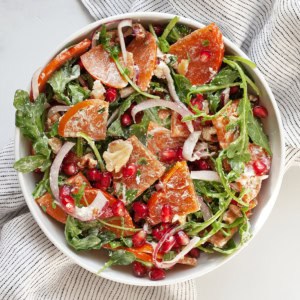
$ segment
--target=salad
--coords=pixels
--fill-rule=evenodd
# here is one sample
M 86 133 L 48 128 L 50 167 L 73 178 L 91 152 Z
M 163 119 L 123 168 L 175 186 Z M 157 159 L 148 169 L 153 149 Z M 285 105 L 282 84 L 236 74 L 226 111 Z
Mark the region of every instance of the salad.
M 31 155 L 20 159 L 13 166 L 20 172 L 35 172 L 39 180 L 32 194 L 36 202 L 45 213 L 64 225 L 66 243 L 76 251 L 106 248 L 109 258 L 100 272 L 113 265 L 132 265 L 134 275 L 139 277 L 148 276 L 152 281 L 165 278 L 167 270 L 178 264 L 195 266 L 202 253 L 217 253 L 228 255 L 240 248 L 251 236 L 249 219 L 257 202 L 263 180 L 268 178 L 272 154 L 261 120 L 269 115 L 267 109 L 259 104 L 259 89 L 247 74 L 244 66 L 256 67 L 253 62 L 238 56 L 226 55 L 221 30 L 213 23 L 201 29 L 194 30 L 178 22 L 180 18 L 176 17 L 165 26 L 158 24 L 143 25 L 128 19 L 103 25 L 89 37 L 66 49 L 53 58 L 44 69 L 33 74 L 30 93 L 18 89 L 15 94 L 16 125 L 31 142 Z

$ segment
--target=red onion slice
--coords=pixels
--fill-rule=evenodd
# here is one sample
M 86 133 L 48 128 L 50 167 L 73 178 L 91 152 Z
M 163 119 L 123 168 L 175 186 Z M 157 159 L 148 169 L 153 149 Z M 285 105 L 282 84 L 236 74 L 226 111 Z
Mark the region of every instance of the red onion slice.
M 182 250 L 182 251 L 177 254 L 172 260 L 168 261 L 163 261 L 161 262 L 157 260 L 157 258 L 158 252 L 162 245 L 168 238 L 176 233 L 182 226 L 178 226 L 174 228 L 172 228 L 166 232 L 164 236 L 161 238 L 156 247 L 154 250 L 153 255 L 152 254 L 153 261 L 156 267 L 166 269 L 170 268 L 176 264 L 181 259 L 192 249 L 194 248 L 196 244 L 200 241 L 200 237 L 195 236 Z
M 118 33 L 120 44 L 121 49 L 124 62 L 125 65 L 127 65 L 127 52 L 124 38 L 123 31 L 122 31 L 124 27 L 132 27 L 132 20 L 128 19 L 124 19 L 126 20 L 122 20 L 118 25 Z
M 197 143 L 201 134 L 201 131 L 195 131 L 191 133 L 184 143 L 183 148 L 183 153 L 182 153 L 184 158 L 189 161 L 194 161 L 199 159 L 200 158 L 196 155 L 193 155 L 194 150 Z
M 60 202 L 59 195 L 59 190 L 58 179 L 60 168 L 64 158 L 67 154 L 73 147 L 76 144 L 71 142 L 66 142 L 61 148 L 57 154 L 51 166 L 49 180 L 50 178 L 50 187 L 53 195 L 55 199 L 59 202 Z
M 43 68 L 38 68 L 33 75 L 32 79 L 31 84 L 33 99 L 35 100 L 39 95 L 39 89 L 38 80 L 40 73 L 42 69 Z
M 200 209 L 203 214 L 203 217 L 205 221 L 209 220 L 212 216 L 212 214 L 209 208 L 203 200 L 203 198 L 199 196 L 198 195 L 198 200 L 200 204 Z
M 193 115 L 186 107 L 184 108 L 180 105 L 177 103 L 160 99 L 156 99 L 152 100 L 147 100 L 137 105 L 133 108 L 131 114 L 134 121 L 137 113 L 146 109 L 147 109 L 160 106 L 168 108 L 175 111 L 183 117 L 191 115 Z M 191 122 L 187 122 L 187 126 L 192 133 L 194 130 L 193 126 L 192 126 Z
M 202 170 L 204 171 L 191 171 L 190 175 L 192 180 L 193 179 L 207 181 L 216 181 L 220 182 L 220 178 L 217 172 L 213 171 L 208 171 Z
M 48 112 L 48 118 L 55 114 L 55 113 L 60 112 L 64 112 L 69 110 L 71 108 L 68 106 L 61 105 L 58 105 L 51 107 Z
M 78 219 L 82 221 L 91 221 L 96 219 L 100 216 L 103 209 L 106 205 L 108 201 L 101 191 L 98 191 L 96 196 L 92 203 L 89 206 L 85 207 L 80 207 L 75 206 L 75 209 L 73 213 L 68 212 L 69 214 Z

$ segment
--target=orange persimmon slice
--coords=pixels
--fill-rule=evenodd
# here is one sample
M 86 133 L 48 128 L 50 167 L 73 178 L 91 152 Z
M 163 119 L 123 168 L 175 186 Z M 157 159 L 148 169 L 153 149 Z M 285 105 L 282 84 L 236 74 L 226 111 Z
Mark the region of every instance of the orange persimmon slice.
M 55 71 L 57 70 L 64 64 L 69 60 L 75 57 L 77 57 L 87 51 L 91 44 L 91 41 L 88 39 L 84 39 L 84 40 L 75 45 L 70 47 L 70 48 L 64 50 L 51 60 L 41 72 L 38 79 L 39 91 L 41 92 L 44 90 L 46 83 Z
M 161 180 L 163 184 L 163 189 L 152 194 L 152 195 L 148 203 L 149 213 L 149 222 L 153 225 L 157 224 L 161 222 L 161 211 L 164 204 L 169 204 L 172 209 L 172 218 L 176 215 L 180 216 L 184 216 L 191 213 L 198 211 L 200 207 L 194 187 L 192 180 L 191 181 L 189 170 L 186 161 L 177 162 L 167 173 L 165 173 Z
M 78 133 L 82 132 L 86 134 L 90 137 L 95 140 L 104 140 L 106 136 L 107 119 L 108 115 L 108 109 L 109 103 L 105 101 L 97 99 L 90 100 L 86 100 L 75 105 L 68 110 L 59 121 L 58 132 L 60 136 L 65 137 L 77 137 Z
M 183 58 L 189 60 L 188 72 L 184 75 L 195 85 L 200 85 L 209 82 L 218 71 L 222 63 L 224 55 L 224 46 L 222 34 L 216 24 L 212 23 L 206 27 L 196 30 L 182 39 L 178 40 L 175 44 L 171 45 L 169 53 L 177 56 L 179 64 Z
M 106 85 L 112 87 L 119 89 L 125 87 L 128 83 L 121 75 L 115 63 L 110 56 L 110 54 L 104 49 L 102 45 L 98 45 L 87 52 L 81 56 L 81 61 L 83 65 L 89 74 L 95 79 L 99 80 Z M 129 71 L 133 71 L 133 64 L 132 55 L 128 55 L 127 58 L 127 66 L 126 66 Z M 120 56 L 120 63 L 123 64 L 123 60 Z
M 148 87 L 150 82 L 156 65 L 157 49 L 156 41 L 154 37 L 150 32 L 146 32 L 144 38 L 139 37 L 134 39 L 127 47 L 127 51 L 130 51 L 133 55 L 134 64 L 139 68 L 137 79 L 137 84 L 141 90 L 145 91 Z
M 45 193 L 44 195 L 36 199 L 36 201 L 39 205 L 39 206 L 43 208 L 43 210 L 53 218 L 59 222 L 65 224 L 67 219 L 67 215 L 62 208 L 57 205 L 52 206 L 53 200 L 53 199 L 50 193 Z

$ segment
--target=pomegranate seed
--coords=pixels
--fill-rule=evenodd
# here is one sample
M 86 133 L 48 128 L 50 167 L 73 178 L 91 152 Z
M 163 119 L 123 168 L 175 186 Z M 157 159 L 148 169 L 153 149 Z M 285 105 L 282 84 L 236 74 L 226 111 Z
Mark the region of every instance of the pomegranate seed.
M 183 156 L 183 148 L 181 147 L 180 146 L 177 150 L 177 161 L 181 161 L 185 160 Z
M 112 180 L 112 173 L 110 172 L 103 172 L 100 180 L 101 186 L 105 189 L 109 187 L 110 187 Z
M 42 174 L 43 173 L 40 168 L 38 168 L 33 171 L 38 174 Z
M 142 247 L 146 242 L 146 232 L 143 230 L 142 230 L 138 232 L 133 235 L 132 238 L 133 247 L 136 248 Z
M 73 198 L 69 195 L 64 195 L 66 196 L 61 197 L 61 203 L 65 208 L 67 211 L 67 212 L 71 213 L 74 212 L 75 206 L 75 202 Z
M 176 240 L 174 236 L 170 236 L 162 245 L 160 249 L 161 254 L 162 253 L 166 253 L 170 251 L 176 243 Z
M 59 197 L 62 198 L 65 196 L 69 196 L 71 193 L 71 187 L 67 185 L 62 185 L 64 186 L 60 187 L 59 192 Z
M 165 278 L 166 276 L 166 272 L 162 269 L 160 269 L 155 267 L 153 268 L 149 271 L 149 275 L 148 273 L 150 279 L 153 280 L 161 280 Z
M 234 200 L 230 200 L 232 201 L 230 203 L 234 205 L 238 206 L 238 202 Z
M 122 171 L 123 177 L 127 178 L 135 176 L 137 173 L 137 166 L 133 163 L 131 163 L 126 166 L 122 168 Z
M 118 216 L 123 217 L 125 214 L 125 210 L 126 212 L 125 206 L 123 202 L 119 200 L 117 200 L 117 201 L 113 203 L 111 207 L 112 209 L 113 214 L 114 216 Z
M 198 110 L 202 110 L 203 108 L 203 103 L 204 99 L 202 94 L 197 94 L 196 97 L 191 100 L 191 105 L 196 107 Z
M 252 165 L 256 175 L 259 176 L 265 175 L 267 172 L 267 167 L 265 163 L 264 164 L 261 160 L 257 160 L 252 164 L 254 165 Z
M 262 118 L 266 118 L 268 115 L 268 113 L 267 109 L 263 106 L 255 106 L 253 109 L 253 113 L 255 117 Z
M 133 124 L 133 120 L 130 114 L 128 113 L 124 113 L 121 117 L 121 122 L 122 126 L 127 127 Z
M 164 30 L 163 26 L 159 25 L 154 25 L 153 28 L 155 32 L 155 33 L 158 37 L 161 36 Z
M 163 223 L 159 226 L 157 226 L 152 229 L 152 235 L 158 242 L 167 231 L 170 227 L 171 226 L 170 223 Z
M 163 162 L 171 162 L 175 160 L 176 160 L 177 156 L 177 150 L 175 149 L 165 149 L 167 150 L 163 150 L 160 154 L 160 160 Z
M 190 256 L 197 259 L 200 257 L 200 250 L 198 248 L 194 248 L 190 250 L 189 255 Z
M 134 262 L 133 263 L 133 274 L 138 277 L 144 277 L 147 273 L 147 267 L 142 264 L 142 263 L 136 261 Z
M 163 223 L 167 223 L 172 221 L 172 208 L 169 204 L 165 204 L 162 206 L 161 213 L 161 219 Z
M 175 242 L 172 248 L 174 250 L 179 250 L 177 249 L 181 248 L 181 246 L 177 241 L 175 237 Z
M 235 94 L 239 92 L 240 88 L 237 86 L 233 86 L 231 87 L 230 88 L 230 94 Z
M 99 217 L 101 219 L 105 219 L 113 217 L 114 215 L 111 207 L 108 206 L 108 203 L 102 210 L 102 211 Z
M 177 241 L 179 245 L 184 246 L 188 244 L 190 240 L 188 236 L 184 231 L 181 230 L 177 232 L 175 236 L 176 240 Z
M 79 160 L 78 156 L 73 152 L 71 150 L 65 157 L 63 161 L 63 166 L 64 164 L 73 163 L 77 163 Z
M 135 212 L 134 219 L 136 222 L 140 220 L 141 219 L 145 219 L 148 215 L 148 208 L 146 204 L 142 202 L 138 201 L 139 202 L 134 202 L 132 206 L 133 211 Z
M 105 93 L 105 99 L 106 101 L 111 103 L 115 101 L 117 97 L 117 90 L 115 88 L 111 88 L 111 87 L 107 89 Z
M 101 171 L 95 168 L 91 169 L 90 169 L 86 171 L 86 175 L 89 180 L 92 181 L 100 181 L 102 179 L 102 175 Z
M 197 166 L 200 170 L 209 170 L 211 169 L 210 166 L 206 160 L 202 159 L 196 161 L 195 162 Z
M 62 170 L 66 175 L 71 176 L 76 175 L 78 173 L 79 169 L 76 163 L 72 162 L 68 163 L 62 165 Z
M 206 62 L 210 59 L 211 55 L 210 51 L 204 50 L 202 50 L 200 54 L 200 61 L 202 62 Z
M 131 104 L 129 108 L 128 108 L 126 112 L 127 112 L 131 115 L 132 110 L 136 105 L 135 101 L 134 103 Z

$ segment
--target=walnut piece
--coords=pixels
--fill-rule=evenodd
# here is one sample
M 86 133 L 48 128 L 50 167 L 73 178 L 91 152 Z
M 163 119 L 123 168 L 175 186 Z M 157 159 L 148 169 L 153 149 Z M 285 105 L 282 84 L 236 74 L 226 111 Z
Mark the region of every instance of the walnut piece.
M 92 169 L 96 167 L 97 165 L 97 161 L 92 153 L 88 153 L 86 154 L 80 158 L 80 161 L 78 163 L 79 168 L 84 169 L 87 165 L 88 169 Z
M 128 161 L 132 152 L 133 148 L 132 144 L 128 141 L 118 140 L 111 142 L 108 146 L 108 150 L 103 153 L 103 157 L 106 163 L 106 169 L 111 172 L 113 171 L 118 172 L 121 170 L 121 169 Z
M 61 148 L 62 146 L 62 142 L 59 138 L 53 137 L 48 140 L 48 143 L 52 150 L 54 154 L 57 154 Z

